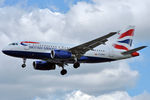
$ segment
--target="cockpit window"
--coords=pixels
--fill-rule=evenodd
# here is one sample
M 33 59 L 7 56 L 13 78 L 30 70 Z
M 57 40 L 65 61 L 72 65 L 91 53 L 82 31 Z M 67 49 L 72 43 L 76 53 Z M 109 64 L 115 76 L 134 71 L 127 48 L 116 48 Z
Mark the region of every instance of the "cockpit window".
M 18 43 L 11 43 L 8 45 L 18 45 Z

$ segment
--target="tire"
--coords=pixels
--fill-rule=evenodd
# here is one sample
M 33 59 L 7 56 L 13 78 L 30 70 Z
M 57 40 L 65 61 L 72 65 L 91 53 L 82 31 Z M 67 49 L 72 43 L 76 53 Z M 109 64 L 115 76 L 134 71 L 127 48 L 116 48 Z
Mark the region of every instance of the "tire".
M 25 68 L 26 66 L 26 64 L 22 64 L 22 68 Z
M 64 68 L 61 72 L 61 75 L 63 75 L 67 74 L 67 70 L 65 69 Z
M 80 63 L 76 62 L 77 63 L 74 63 L 73 67 L 77 69 L 79 66 L 80 68 Z

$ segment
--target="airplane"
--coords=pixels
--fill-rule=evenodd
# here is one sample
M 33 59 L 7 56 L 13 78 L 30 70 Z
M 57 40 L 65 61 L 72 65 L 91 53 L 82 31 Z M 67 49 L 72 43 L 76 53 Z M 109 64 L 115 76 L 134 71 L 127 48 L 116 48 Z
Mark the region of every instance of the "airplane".
M 73 67 L 76 68 L 80 67 L 81 62 L 82 63 L 95 63 L 110 62 L 125 59 L 135 57 L 140 55 L 137 51 L 138 51 L 148 46 L 143 46 L 133 49 L 129 49 L 131 48 L 134 34 L 135 28 L 134 26 L 128 26 L 127 28 L 121 31 L 115 32 L 110 32 L 110 33 L 98 38 L 88 42 L 78 45 L 74 45 L 58 43 L 43 42 L 27 41 L 23 41 L 11 43 L 1 51 L 7 55 L 15 57 L 22 58 L 23 60 L 22 68 L 26 68 L 26 59 L 39 59 L 39 61 L 35 61 L 33 62 L 33 66 L 35 70 L 55 70 L 57 66 L 62 68 L 60 74 L 63 75 L 67 74 L 67 69 L 63 68 L 69 64 L 73 64 Z M 106 44 L 106 43 L 110 37 L 111 37 L 115 35 L 117 37 L 114 42 L 110 45 Z

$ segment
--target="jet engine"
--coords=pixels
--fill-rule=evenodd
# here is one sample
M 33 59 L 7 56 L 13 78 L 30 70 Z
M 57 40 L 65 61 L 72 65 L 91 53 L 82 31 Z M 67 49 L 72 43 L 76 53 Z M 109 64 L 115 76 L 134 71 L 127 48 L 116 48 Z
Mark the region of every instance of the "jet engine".
M 72 53 L 68 51 L 62 50 L 52 50 L 51 53 L 51 58 L 64 59 L 71 58 L 72 57 Z
M 54 63 L 50 63 L 46 61 L 34 61 L 33 64 L 34 69 L 39 70 L 55 70 L 56 66 Z

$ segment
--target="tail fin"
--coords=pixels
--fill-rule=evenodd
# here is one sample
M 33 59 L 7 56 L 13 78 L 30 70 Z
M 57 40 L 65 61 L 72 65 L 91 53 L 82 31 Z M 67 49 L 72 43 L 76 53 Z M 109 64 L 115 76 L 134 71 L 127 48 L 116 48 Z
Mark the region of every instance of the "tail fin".
M 130 50 L 130 47 L 131 49 L 133 39 L 135 27 L 133 26 L 128 26 L 127 28 L 119 32 L 118 31 L 118 36 L 117 40 L 113 45 L 113 47 L 117 50 L 122 51 L 126 51 Z

